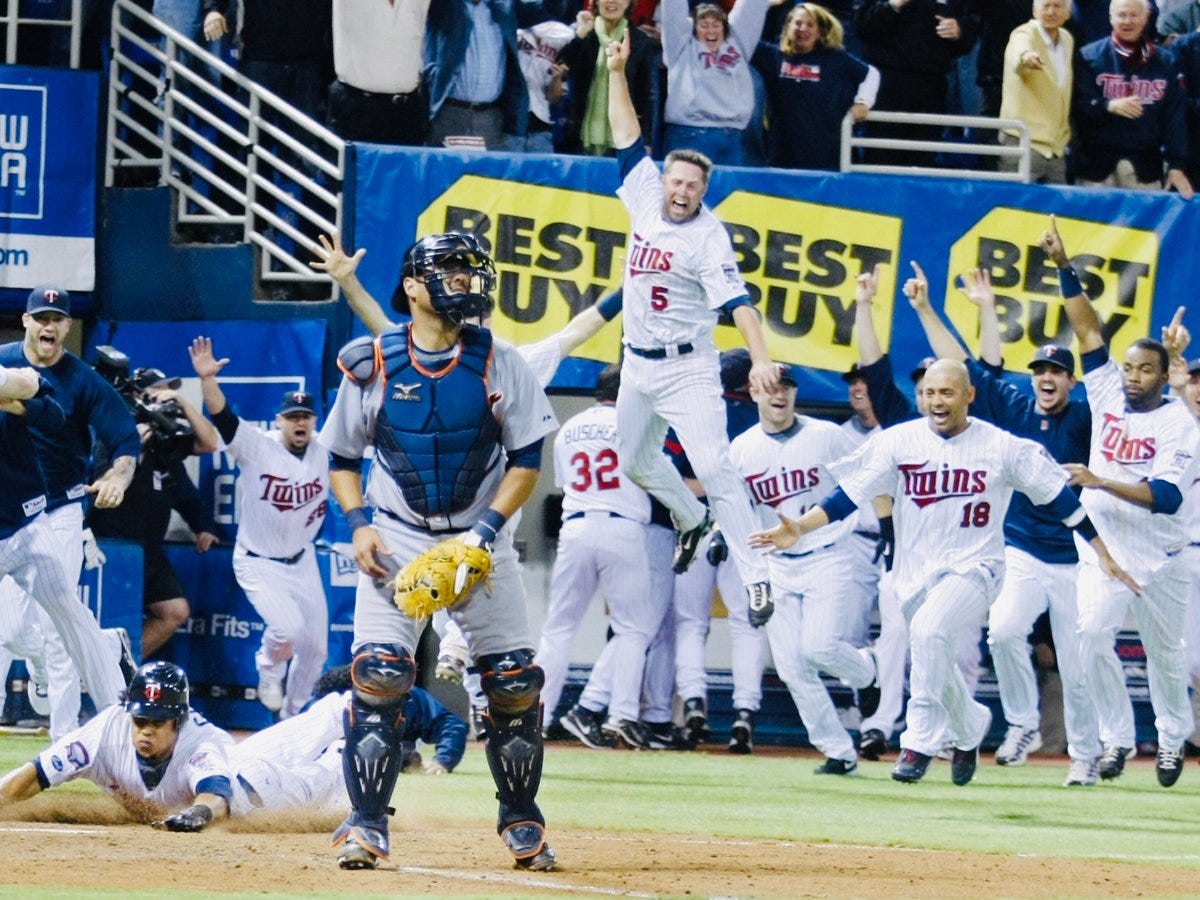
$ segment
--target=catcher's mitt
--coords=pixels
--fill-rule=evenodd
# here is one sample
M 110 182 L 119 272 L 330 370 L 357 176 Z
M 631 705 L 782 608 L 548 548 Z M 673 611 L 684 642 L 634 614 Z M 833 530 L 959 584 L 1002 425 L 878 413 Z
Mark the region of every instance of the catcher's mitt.
M 426 618 L 437 610 L 449 607 L 465 598 L 478 583 L 491 573 L 492 559 L 489 550 L 482 546 L 469 546 L 459 538 L 444 540 L 427 549 L 403 568 L 396 578 L 393 596 L 394 603 L 401 611 L 413 618 Z

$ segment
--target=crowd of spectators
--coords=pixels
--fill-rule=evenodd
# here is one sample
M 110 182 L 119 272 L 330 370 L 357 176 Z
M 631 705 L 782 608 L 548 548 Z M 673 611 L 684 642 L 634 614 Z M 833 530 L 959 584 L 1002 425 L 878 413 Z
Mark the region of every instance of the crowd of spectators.
M 350 140 L 408 145 L 601 155 L 614 154 L 607 122 L 606 46 L 613 41 L 630 40 L 629 79 L 643 135 L 655 157 L 682 145 L 701 150 L 719 164 L 831 170 L 839 166 L 842 121 L 849 112 L 860 134 L 944 143 L 941 153 L 909 147 L 870 150 L 861 160 L 894 165 L 986 167 L 996 161 L 947 153 L 956 137 L 939 126 L 872 122 L 871 110 L 910 113 L 956 112 L 1023 121 L 1031 135 L 1033 181 L 1174 190 L 1189 199 L 1200 165 L 1200 0 L 830 0 L 825 5 L 781 0 L 140 0 L 148 9 L 199 42 L 229 41 L 241 70 Z M 1018 131 L 968 132 L 966 140 L 1015 144 Z M 1017 157 L 1000 157 L 1000 169 L 1015 170 Z

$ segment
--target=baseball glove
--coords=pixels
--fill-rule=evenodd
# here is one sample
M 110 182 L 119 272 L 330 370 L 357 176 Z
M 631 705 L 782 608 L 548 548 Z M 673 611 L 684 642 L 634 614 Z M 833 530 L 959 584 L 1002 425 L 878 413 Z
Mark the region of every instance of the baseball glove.
M 470 546 L 457 538 L 443 540 L 426 550 L 406 565 L 397 576 L 394 587 L 393 601 L 401 611 L 413 618 L 426 618 L 439 609 L 450 607 L 465 598 L 477 584 L 491 574 L 492 560 L 489 550 L 482 546 Z

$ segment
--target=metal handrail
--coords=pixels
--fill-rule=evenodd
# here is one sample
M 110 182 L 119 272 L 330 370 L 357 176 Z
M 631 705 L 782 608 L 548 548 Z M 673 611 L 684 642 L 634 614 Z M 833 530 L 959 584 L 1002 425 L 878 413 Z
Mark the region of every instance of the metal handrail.
M 346 164 L 346 142 L 328 129 L 238 72 L 235 68 L 140 8 L 133 0 L 117 0 L 113 7 L 105 172 L 106 187 L 134 181 L 170 186 L 174 194 L 176 224 L 240 229 L 240 239 L 257 247 L 261 282 L 327 284 L 329 298 L 337 294 L 332 279 L 306 265 L 317 245 L 316 234 L 340 232 L 343 222 L 343 192 Z
M 69 44 L 69 68 L 79 68 L 82 25 L 82 0 L 71 0 L 71 15 L 68 19 L 54 18 L 46 18 L 20 15 L 20 0 L 8 0 L 4 13 L 0 18 L 0 22 L 5 28 L 5 63 L 11 65 L 17 62 L 19 26 L 28 25 L 43 27 L 64 27 L 70 29 Z
M 841 130 L 840 171 L 845 172 L 953 177 L 968 177 L 979 180 L 1030 182 L 1031 176 L 1031 141 L 1028 127 L 1024 121 L 989 117 L 871 110 L 867 121 L 873 123 L 890 123 L 954 127 L 976 131 L 1017 131 L 1018 143 L 1014 145 L 965 143 L 893 137 L 883 138 L 854 135 L 853 130 L 855 123 L 850 112 L 843 118 Z M 1017 172 L 1005 172 L 958 168 L 892 165 L 857 162 L 854 151 L 859 148 L 942 153 L 979 157 L 1018 158 Z

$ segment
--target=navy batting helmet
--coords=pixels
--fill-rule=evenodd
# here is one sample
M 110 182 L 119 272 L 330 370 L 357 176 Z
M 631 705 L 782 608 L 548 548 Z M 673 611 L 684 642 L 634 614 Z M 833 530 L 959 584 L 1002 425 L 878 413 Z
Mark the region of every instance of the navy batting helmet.
M 493 307 L 492 291 L 495 285 L 496 275 L 494 264 L 477 237 L 470 233 L 447 232 L 428 236 L 417 241 L 406 252 L 400 274 L 400 281 L 392 297 L 393 310 L 410 315 L 408 297 L 404 290 L 403 279 L 412 277 L 422 281 L 429 293 L 434 311 L 457 325 L 468 319 L 485 317 Z M 469 275 L 469 283 L 465 291 L 455 289 L 452 278 L 462 274 Z
M 137 670 L 126 692 L 125 710 L 132 716 L 159 721 L 174 720 L 181 721 L 188 715 L 190 692 L 187 676 L 183 669 L 172 663 L 164 661 L 156 661 L 145 664 Z

